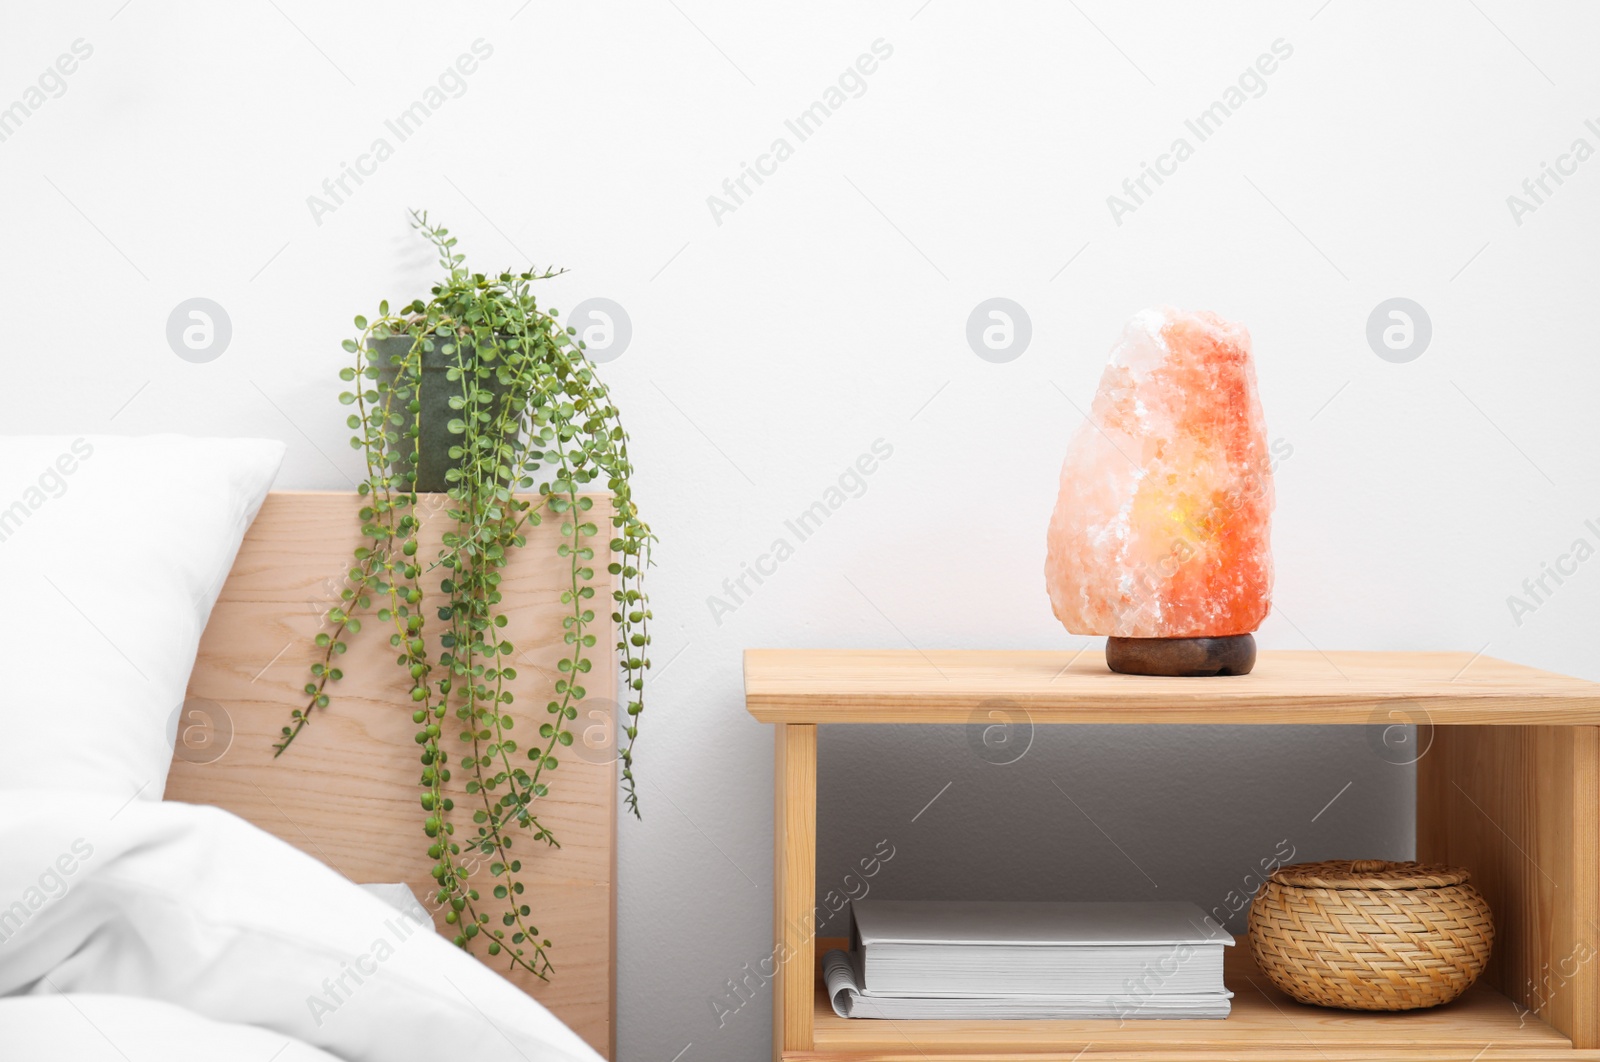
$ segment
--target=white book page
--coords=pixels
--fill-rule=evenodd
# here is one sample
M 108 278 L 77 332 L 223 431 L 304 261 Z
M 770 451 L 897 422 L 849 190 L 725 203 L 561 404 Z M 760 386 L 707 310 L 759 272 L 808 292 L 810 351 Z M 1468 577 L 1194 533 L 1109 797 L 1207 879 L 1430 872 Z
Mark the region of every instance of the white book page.
M 909 901 L 864 899 L 853 903 L 852 913 L 861 944 L 1036 945 L 1040 946 L 1121 945 L 1234 944 L 1231 936 L 1191 902 L 1018 902 L 992 901 Z

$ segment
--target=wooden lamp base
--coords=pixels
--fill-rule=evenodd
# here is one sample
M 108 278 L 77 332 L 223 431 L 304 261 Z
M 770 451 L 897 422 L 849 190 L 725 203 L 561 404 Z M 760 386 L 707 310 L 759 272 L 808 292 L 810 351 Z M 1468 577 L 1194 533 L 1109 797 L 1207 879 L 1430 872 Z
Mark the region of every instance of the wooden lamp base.
M 1256 661 L 1256 646 L 1252 633 L 1217 637 L 1141 638 L 1109 637 L 1106 646 L 1106 663 L 1113 672 L 1136 675 L 1177 677 L 1236 676 L 1249 674 Z

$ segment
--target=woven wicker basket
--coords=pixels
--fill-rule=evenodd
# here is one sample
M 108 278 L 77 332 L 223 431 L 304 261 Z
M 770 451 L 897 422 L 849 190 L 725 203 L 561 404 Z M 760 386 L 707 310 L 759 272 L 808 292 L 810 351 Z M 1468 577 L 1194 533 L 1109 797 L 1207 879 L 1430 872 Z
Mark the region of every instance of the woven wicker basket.
M 1402 862 L 1335 860 L 1286 866 L 1275 872 L 1254 901 L 1248 917 L 1249 945 L 1260 970 L 1280 989 L 1302 1003 L 1347 1009 L 1393 1011 L 1431 1007 L 1451 1001 L 1465 991 L 1483 971 L 1490 955 L 1494 930 L 1488 903 L 1469 883 L 1467 871 L 1443 866 Z

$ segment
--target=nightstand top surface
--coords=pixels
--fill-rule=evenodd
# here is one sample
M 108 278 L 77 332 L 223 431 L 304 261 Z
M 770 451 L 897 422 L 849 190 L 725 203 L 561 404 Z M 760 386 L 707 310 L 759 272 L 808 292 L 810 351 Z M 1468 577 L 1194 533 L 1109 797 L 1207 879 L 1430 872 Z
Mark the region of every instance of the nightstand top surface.
M 1600 684 L 1466 652 L 1262 651 L 1251 675 L 1235 677 L 1171 678 L 1118 675 L 1107 670 L 1102 651 L 750 649 L 744 655 L 746 708 L 759 721 L 778 723 L 964 723 L 1019 722 L 1005 713 L 1025 713 L 1028 721 L 1042 723 L 1326 724 L 1543 725 L 1600 725 Z

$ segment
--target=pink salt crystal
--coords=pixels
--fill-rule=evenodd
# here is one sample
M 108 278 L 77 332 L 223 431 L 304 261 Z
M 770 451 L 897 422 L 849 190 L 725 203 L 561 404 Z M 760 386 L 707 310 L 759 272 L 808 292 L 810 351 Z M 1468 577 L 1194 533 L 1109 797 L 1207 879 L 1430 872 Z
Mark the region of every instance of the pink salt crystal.
M 1058 498 L 1049 527 L 1045 576 L 1054 614 L 1071 633 L 1144 638 L 1222 636 L 1253 632 L 1269 612 L 1272 577 L 1268 524 L 1275 497 L 1248 331 L 1209 312 L 1190 313 L 1164 308 L 1144 311 L 1130 320 L 1103 374 L 1087 421 L 1078 426 L 1063 464 Z

